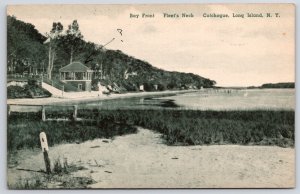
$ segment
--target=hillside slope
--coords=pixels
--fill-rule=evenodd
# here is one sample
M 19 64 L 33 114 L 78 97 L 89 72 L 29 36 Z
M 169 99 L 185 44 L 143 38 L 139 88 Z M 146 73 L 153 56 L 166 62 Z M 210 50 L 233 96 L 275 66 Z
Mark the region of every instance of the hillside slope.
M 80 39 L 78 49 L 72 53 L 72 57 L 73 61 L 79 61 L 91 68 L 95 71 L 93 78 L 94 89 L 100 79 L 103 85 L 117 85 L 121 90 L 128 91 L 138 91 L 140 85 L 144 85 L 145 91 L 173 89 L 180 89 L 208 87 L 212 87 L 217 83 L 214 81 L 195 74 L 189 73 L 172 72 L 157 68 L 147 62 L 128 55 L 118 50 L 108 50 L 97 44 Z M 38 32 L 32 24 L 23 22 L 12 16 L 7 16 L 8 34 L 8 74 L 39 74 L 46 73 L 48 61 L 48 44 L 42 44 L 47 38 Z M 57 44 L 55 48 L 55 55 L 54 66 L 52 74 L 54 79 L 59 77 L 58 70 L 69 63 L 70 54 L 65 48 L 64 38 L 57 39 Z M 49 25 L 49 30 L 52 28 Z

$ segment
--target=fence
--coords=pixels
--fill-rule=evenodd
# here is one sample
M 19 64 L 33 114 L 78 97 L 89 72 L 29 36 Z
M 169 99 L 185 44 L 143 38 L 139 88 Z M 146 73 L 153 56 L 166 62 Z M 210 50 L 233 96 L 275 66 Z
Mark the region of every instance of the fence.
M 8 116 L 10 116 L 12 112 L 21 112 L 25 113 L 32 112 L 41 112 L 41 118 L 43 121 L 56 120 L 78 120 L 77 116 L 78 106 L 76 105 L 29 105 L 13 104 L 9 104 L 11 105 L 7 105 L 7 112 Z M 49 113 L 47 115 L 47 111 L 48 109 Z

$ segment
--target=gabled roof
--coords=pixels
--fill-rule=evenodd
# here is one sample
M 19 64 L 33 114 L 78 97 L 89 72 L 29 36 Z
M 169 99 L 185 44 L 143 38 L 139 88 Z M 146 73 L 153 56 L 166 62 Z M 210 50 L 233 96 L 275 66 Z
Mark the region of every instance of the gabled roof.
M 84 65 L 80 62 L 73 62 L 71 63 L 66 66 L 59 69 L 60 72 L 91 72 L 92 70 L 88 67 Z

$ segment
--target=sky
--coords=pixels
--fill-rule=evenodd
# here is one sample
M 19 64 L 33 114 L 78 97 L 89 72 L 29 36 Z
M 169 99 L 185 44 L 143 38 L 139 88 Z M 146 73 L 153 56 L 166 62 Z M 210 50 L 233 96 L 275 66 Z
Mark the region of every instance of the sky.
M 53 22 L 60 22 L 64 25 L 64 29 L 76 19 L 85 40 L 103 45 L 112 40 L 105 48 L 119 50 L 129 55 L 146 61 L 155 66 L 166 70 L 193 73 L 216 81 L 218 86 L 258 86 L 264 83 L 294 82 L 295 78 L 295 7 L 290 4 L 246 4 L 242 5 L 234 4 L 230 5 L 214 4 L 191 4 L 187 5 L 77 5 L 20 5 L 8 6 L 7 13 L 15 16 L 20 20 L 33 24 L 40 33 L 44 34 L 50 31 Z M 233 17 L 233 14 L 246 14 L 248 13 L 261 13 L 265 16 L 261 18 L 245 17 Z M 203 14 L 214 14 L 228 14 L 230 18 L 220 18 L 204 17 Z M 179 18 L 164 17 L 164 13 L 169 14 L 178 14 Z M 154 14 L 153 18 L 142 18 L 142 14 Z M 187 18 L 181 17 L 183 12 L 194 16 Z M 130 17 L 130 14 L 139 14 L 138 18 Z M 272 18 L 265 17 L 266 13 L 272 13 Z M 275 17 L 275 13 L 279 13 L 279 17 Z

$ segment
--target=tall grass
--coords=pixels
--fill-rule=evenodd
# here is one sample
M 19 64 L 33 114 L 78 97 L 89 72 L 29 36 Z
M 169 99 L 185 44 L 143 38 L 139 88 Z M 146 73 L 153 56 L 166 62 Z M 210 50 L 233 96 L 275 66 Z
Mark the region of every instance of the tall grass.
M 166 143 L 169 145 L 191 145 L 214 144 L 270 145 L 276 145 L 284 147 L 294 146 L 294 111 L 257 110 L 249 111 L 210 111 L 188 110 L 100 110 L 78 110 L 78 117 L 84 119 L 80 121 L 59 122 L 51 121 L 44 122 L 40 121 L 40 113 L 14 113 L 9 117 L 8 126 L 8 149 L 10 150 L 25 147 L 34 147 L 39 146 L 38 134 L 42 130 L 46 132 L 48 136 L 48 141 L 50 145 L 57 143 L 66 142 L 83 141 L 103 137 L 109 138 L 118 135 L 137 132 L 135 126 L 139 126 L 162 133 Z
M 125 123 L 129 125 L 135 125 L 144 127 L 162 133 L 168 145 L 191 145 L 214 144 L 239 144 L 276 145 L 285 147 L 294 145 L 294 111 L 252 110 L 254 111 L 210 111 L 188 110 L 167 110 L 163 109 L 161 110 L 107 110 L 103 111 L 99 110 L 94 110 L 92 115 L 90 111 L 80 111 L 79 116 L 83 118 L 88 117 L 98 121 L 102 121 L 109 118 L 115 122 L 117 121 Z
M 47 138 L 49 146 L 60 143 L 65 142 L 77 142 L 77 143 L 97 138 L 111 138 L 117 135 L 122 135 L 130 133 L 134 133 L 137 131 L 136 127 L 129 125 L 125 123 L 105 122 L 86 122 L 64 121 L 49 121 L 43 122 L 41 119 L 41 113 L 13 113 L 8 117 L 8 122 L 7 141 L 8 151 L 11 151 L 23 148 L 31 148 L 40 147 L 39 133 L 43 131 L 47 134 Z

